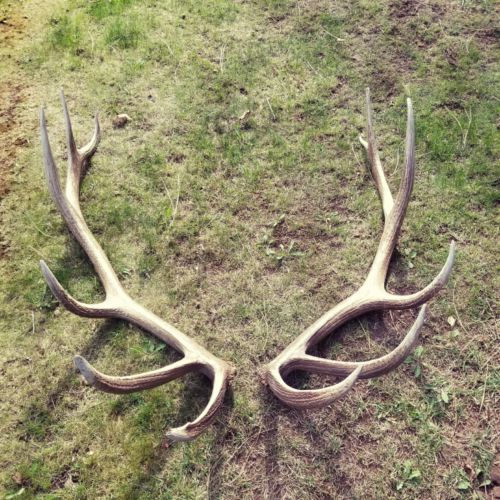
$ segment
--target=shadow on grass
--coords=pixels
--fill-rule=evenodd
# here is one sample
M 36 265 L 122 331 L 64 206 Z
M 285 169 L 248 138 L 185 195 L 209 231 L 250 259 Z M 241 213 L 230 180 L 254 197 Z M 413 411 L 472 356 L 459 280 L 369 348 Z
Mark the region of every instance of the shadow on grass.
M 151 454 L 146 459 L 141 468 L 141 474 L 127 487 L 126 498 L 139 498 L 146 494 L 152 495 L 157 494 L 162 485 L 157 484 L 161 482 L 160 475 L 165 468 L 172 452 L 176 447 L 189 446 L 183 443 L 168 443 L 164 438 L 159 444 L 151 449 Z M 227 430 L 234 403 L 232 391 L 230 387 L 226 392 L 224 402 L 215 421 L 212 425 L 215 429 L 215 437 L 209 453 L 210 474 L 207 483 L 209 498 L 220 498 L 223 486 L 220 480 L 220 472 L 222 464 L 219 460 L 227 439 Z M 201 377 L 187 383 L 189 395 L 183 398 L 183 402 L 178 411 L 176 421 L 171 426 L 182 425 L 195 418 L 201 412 L 208 401 L 211 384 L 206 378 Z M 165 435 L 166 429 L 161 429 L 161 435 Z
M 201 374 L 193 373 L 183 377 L 184 387 L 181 391 L 182 396 L 179 400 L 179 407 L 173 409 L 174 418 L 160 421 L 146 432 L 156 445 L 150 446 L 141 462 L 141 466 L 124 488 L 126 498 L 133 498 L 158 491 L 161 473 L 165 468 L 172 451 L 178 446 L 185 446 L 181 444 L 167 443 L 163 438 L 168 428 L 183 425 L 197 417 L 208 403 L 212 386 L 211 382 Z M 55 388 L 39 395 L 39 397 L 28 406 L 18 425 L 21 431 L 21 439 L 27 441 L 35 441 L 43 447 L 55 438 L 54 434 L 65 417 L 62 409 L 80 404 L 78 398 L 71 402 L 64 396 L 74 390 L 77 374 L 75 368 L 68 368 L 60 377 Z M 92 337 L 82 348 L 81 355 L 90 359 L 94 358 L 108 341 L 113 332 L 121 322 L 120 320 L 107 320 L 100 326 Z M 233 405 L 233 396 L 230 388 L 226 393 L 222 409 L 213 425 L 216 429 L 217 435 L 211 457 L 219 455 L 224 444 L 223 442 Z M 52 487 L 45 486 L 41 489 L 27 480 L 26 486 L 42 491 L 60 487 L 60 477 L 66 478 L 70 467 L 65 465 L 64 470 L 49 478 Z M 173 350 L 166 355 L 166 363 L 170 363 L 180 356 Z M 151 439 L 145 441 L 151 443 Z
M 61 375 L 55 388 L 49 391 L 46 396 L 41 395 L 26 408 L 25 417 L 19 421 L 19 427 L 25 427 L 25 432 L 22 438 L 26 440 L 32 438 L 41 440 L 50 438 L 50 426 L 56 422 L 53 415 L 65 393 L 67 393 L 75 383 L 76 373 L 76 369 L 73 367 L 67 369 Z M 92 358 L 107 342 L 112 332 L 118 324 L 119 320 L 106 320 L 97 330 L 88 342 L 81 349 L 80 354 L 86 358 Z
M 232 390 L 228 397 L 228 401 L 216 423 L 217 432 L 210 451 L 209 468 L 209 474 L 207 484 L 207 498 L 211 500 L 222 498 L 227 491 L 229 478 L 229 486 L 239 477 L 223 477 L 227 467 L 236 462 L 245 461 L 239 475 L 244 476 L 245 482 L 252 482 L 252 477 L 259 475 L 262 468 L 265 478 L 262 483 L 254 483 L 251 490 L 255 498 L 280 498 L 278 442 L 278 415 L 281 414 L 280 405 L 264 386 L 258 393 L 263 407 L 261 423 L 258 427 L 251 425 L 243 433 L 240 428 L 230 425 L 230 417 L 233 411 Z M 248 470 L 246 465 L 250 458 L 257 461 Z M 264 454 L 260 451 L 263 446 Z
M 278 432 L 278 418 L 280 414 L 287 410 L 281 405 L 277 401 L 274 395 L 269 391 L 267 387 L 263 387 L 262 393 L 263 413 L 263 422 L 265 429 L 265 437 L 264 441 L 265 453 L 265 468 L 267 487 L 267 498 L 280 498 L 280 474 Z
M 226 449 L 227 442 L 231 440 L 233 436 L 232 430 L 229 425 L 230 419 L 234 406 L 234 396 L 232 388 L 230 386 L 226 393 L 224 404 L 220 412 L 215 424 L 216 433 L 210 450 L 209 463 L 209 468 L 207 484 L 207 497 L 210 499 L 221 498 L 224 491 L 224 486 L 222 478 L 222 474 L 224 467 L 224 462 L 221 458 L 223 455 L 223 450 Z
M 50 438 L 50 428 L 62 418 L 55 418 L 54 414 L 66 393 L 76 388 L 78 373 L 75 367 L 67 368 L 60 376 L 55 388 L 49 391 L 46 395 L 42 394 L 26 408 L 25 417 L 21 419 L 18 425 L 25 428 L 23 439 L 27 440 L 32 438 L 42 441 Z M 184 376 L 185 388 L 183 392 L 187 395 L 181 399 L 181 405 L 175 413 L 175 420 L 169 423 L 171 427 L 180 426 L 193 419 L 200 413 L 208 402 L 212 386 L 210 381 L 200 374 L 192 373 Z M 111 319 L 104 322 L 96 331 L 79 352 L 81 356 L 92 361 L 98 354 L 109 340 L 111 335 L 123 321 Z M 175 362 L 182 357 L 172 349 L 165 353 L 165 365 Z M 79 400 L 75 400 L 75 407 Z

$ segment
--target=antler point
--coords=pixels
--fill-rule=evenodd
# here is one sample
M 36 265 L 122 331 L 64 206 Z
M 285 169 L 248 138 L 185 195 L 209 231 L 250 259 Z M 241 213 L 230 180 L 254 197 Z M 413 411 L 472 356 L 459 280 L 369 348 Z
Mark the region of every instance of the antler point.
M 95 382 L 96 377 L 95 376 L 95 371 L 88 361 L 80 355 L 75 355 L 73 361 L 75 366 L 81 374 L 84 377 L 88 384 L 93 385 Z

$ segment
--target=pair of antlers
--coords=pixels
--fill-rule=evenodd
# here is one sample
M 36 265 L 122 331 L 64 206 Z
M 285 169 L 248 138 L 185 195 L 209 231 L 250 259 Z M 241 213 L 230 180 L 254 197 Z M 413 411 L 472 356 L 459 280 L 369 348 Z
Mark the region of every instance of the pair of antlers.
M 328 405 L 346 393 L 359 378 L 371 378 L 389 372 L 403 362 L 415 345 L 425 318 L 426 303 L 447 283 L 453 265 L 455 250 L 452 242 L 446 263 L 434 280 L 419 292 L 407 296 L 392 294 L 385 290 L 385 281 L 390 261 L 405 214 L 413 186 L 415 166 L 415 130 L 411 99 L 407 100 L 406 164 L 399 192 L 394 200 L 384 174 L 378 152 L 373 128 L 370 95 L 368 88 L 366 94 L 367 118 L 367 141 L 360 139 L 367 152 L 372 174 L 382 201 L 385 223 L 379 247 L 365 282 L 355 293 L 334 307 L 308 328 L 264 368 L 265 380 L 275 395 L 287 405 L 298 408 L 310 408 Z M 82 357 L 76 356 L 73 361 L 88 383 L 101 390 L 112 393 L 126 393 L 153 388 L 194 371 L 200 372 L 212 381 L 212 392 L 207 406 L 195 420 L 168 432 L 166 437 L 174 442 L 193 439 L 208 427 L 221 405 L 233 370 L 230 365 L 212 354 L 192 339 L 132 299 L 123 288 L 107 257 L 88 227 L 81 212 L 79 199 L 80 185 L 101 137 L 97 115 L 93 137 L 87 145 L 78 149 L 75 142 L 66 102 L 61 91 L 69 158 L 65 191 L 61 186 L 60 180 L 50 147 L 43 107 L 40 113 L 41 138 L 45 170 L 50 193 L 69 229 L 87 254 L 104 287 L 105 300 L 97 304 L 85 304 L 72 297 L 62 286 L 44 262 L 40 262 L 42 273 L 53 294 L 66 309 L 80 316 L 98 318 L 116 318 L 127 321 L 152 334 L 183 355 L 182 359 L 162 368 L 134 375 L 120 377 L 103 374 Z M 416 320 L 401 343 L 391 352 L 379 358 L 363 362 L 345 362 L 325 359 L 307 354 L 310 349 L 344 323 L 370 311 L 385 309 L 401 309 L 422 306 Z M 288 385 L 283 378 L 292 371 L 300 369 L 315 373 L 324 373 L 345 378 L 340 383 L 326 388 L 311 390 L 299 390 Z

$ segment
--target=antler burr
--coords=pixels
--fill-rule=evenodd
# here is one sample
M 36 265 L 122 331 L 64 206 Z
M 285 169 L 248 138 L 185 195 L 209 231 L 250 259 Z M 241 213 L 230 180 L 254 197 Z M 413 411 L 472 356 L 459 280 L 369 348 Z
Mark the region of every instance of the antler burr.
M 415 131 L 412 101 L 407 98 L 406 156 L 405 167 L 398 194 L 394 200 L 386 179 L 379 156 L 372 121 L 370 93 L 368 88 L 366 94 L 367 122 L 367 141 L 360 139 L 367 152 L 373 178 L 382 202 L 385 222 L 380 242 L 374 259 L 365 281 L 357 291 L 328 311 L 298 337 L 264 368 L 265 380 L 274 394 L 287 405 L 298 408 L 310 408 L 328 405 L 348 392 L 358 379 L 376 377 L 394 369 L 403 362 L 416 344 L 420 330 L 424 322 L 427 302 L 446 284 L 451 273 L 455 254 L 455 244 L 451 242 L 448 257 L 444 266 L 431 283 L 418 292 L 408 295 L 392 294 L 386 290 L 385 283 L 390 261 L 406 211 L 413 185 L 415 170 Z M 369 361 L 357 362 L 330 360 L 311 355 L 307 352 L 323 339 L 349 320 L 374 310 L 411 308 L 422 306 L 412 327 L 400 344 L 386 355 Z M 347 378 L 334 385 L 319 389 L 302 390 L 296 389 L 287 384 L 283 378 L 295 369 Z
M 95 116 L 95 130 L 92 138 L 86 146 L 78 149 L 75 142 L 70 119 L 64 95 L 61 90 L 61 101 L 63 107 L 69 157 L 65 192 L 62 189 L 49 142 L 44 109 L 40 110 L 40 123 L 44 165 L 49 190 L 56 205 L 71 232 L 85 251 L 101 281 L 105 292 L 105 300 L 97 304 L 85 304 L 75 299 L 63 288 L 44 261 L 40 262 L 42 273 L 53 294 L 66 309 L 80 316 L 96 318 L 117 318 L 134 324 L 172 347 L 183 355 L 182 359 L 159 369 L 129 376 L 111 376 L 101 373 L 82 357 L 76 356 L 73 361 L 89 384 L 103 391 L 113 393 L 126 393 L 143 390 L 155 387 L 194 371 L 201 372 L 213 382 L 212 392 L 207 406 L 197 418 L 181 427 L 172 429 L 167 434 L 167 438 L 173 441 L 191 440 L 204 431 L 214 418 L 223 401 L 229 378 L 232 370 L 228 364 L 216 357 L 192 339 L 141 305 L 129 296 L 122 286 L 107 257 L 87 225 L 81 211 L 79 198 L 80 184 L 86 172 L 90 159 L 95 152 L 100 138 L 99 118 Z

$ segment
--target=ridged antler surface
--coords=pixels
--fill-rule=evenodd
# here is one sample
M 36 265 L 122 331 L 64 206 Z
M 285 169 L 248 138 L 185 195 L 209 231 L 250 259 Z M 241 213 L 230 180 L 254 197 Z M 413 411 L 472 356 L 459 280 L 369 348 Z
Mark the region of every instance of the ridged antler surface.
M 283 402 L 292 407 L 309 408 L 325 406 L 342 396 L 351 388 L 358 378 L 372 378 L 393 370 L 410 354 L 418 339 L 418 334 L 425 320 L 426 303 L 446 284 L 453 266 L 455 250 L 454 241 L 451 242 L 448 258 L 443 268 L 431 283 L 419 292 L 409 295 L 396 295 L 385 290 L 385 283 L 391 257 L 394 250 L 412 190 L 415 170 L 415 132 L 413 111 L 411 99 L 407 100 L 406 162 L 399 191 L 394 201 L 384 173 L 378 152 L 373 127 L 369 88 L 366 92 L 367 120 L 367 142 L 360 138 L 361 142 L 367 150 L 372 174 L 382 202 L 385 223 L 381 239 L 373 262 L 363 285 L 352 295 L 341 302 L 326 313 L 307 329 L 265 368 L 265 379 L 273 393 Z M 371 311 L 387 309 L 403 309 L 422 306 L 415 322 L 403 340 L 393 351 L 379 358 L 362 362 L 348 362 L 324 359 L 308 354 L 310 349 L 346 322 Z M 346 378 L 338 384 L 320 389 L 304 390 L 295 389 L 286 383 L 283 377 L 296 369 L 316 373 L 322 373 Z
M 62 189 L 49 143 L 43 107 L 40 113 L 41 138 L 45 170 L 50 192 L 57 207 L 71 232 L 83 248 L 99 276 L 105 290 L 105 300 L 97 304 L 84 304 L 75 299 L 64 289 L 44 262 L 40 262 L 42 273 L 53 294 L 66 309 L 80 316 L 96 318 L 118 318 L 132 323 L 155 336 L 185 356 L 180 360 L 162 368 L 148 372 L 122 377 L 105 375 L 97 370 L 82 357 L 76 356 L 74 360 L 76 366 L 88 382 L 100 390 L 112 393 L 127 393 L 155 387 L 194 371 L 200 372 L 212 380 L 213 386 L 210 400 L 202 413 L 193 421 L 181 427 L 169 430 L 166 437 L 174 441 L 190 440 L 203 432 L 213 419 L 223 401 L 231 371 L 229 365 L 216 357 L 189 337 L 139 304 L 129 296 L 122 286 L 107 257 L 85 222 L 80 208 L 79 195 L 81 181 L 85 174 L 90 159 L 96 150 L 100 137 L 99 121 L 96 115 L 94 134 L 89 143 L 79 150 L 76 146 L 65 99 L 61 91 L 69 155 L 69 162 L 65 192 Z

